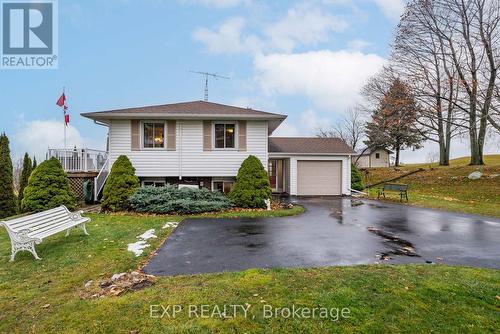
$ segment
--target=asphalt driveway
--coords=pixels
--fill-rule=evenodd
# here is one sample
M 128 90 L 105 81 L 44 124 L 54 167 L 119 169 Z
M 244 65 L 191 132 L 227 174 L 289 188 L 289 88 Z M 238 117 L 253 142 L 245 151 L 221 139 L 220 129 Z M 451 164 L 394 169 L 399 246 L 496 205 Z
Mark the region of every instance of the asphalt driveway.
M 347 198 L 310 199 L 298 201 L 307 209 L 304 214 L 292 217 L 257 219 L 188 219 L 179 224 L 146 267 L 145 272 L 156 275 L 177 275 L 241 270 L 251 268 L 292 267 L 309 267 L 381 263 L 442 263 L 483 267 L 500 268 L 500 219 L 385 203 Z

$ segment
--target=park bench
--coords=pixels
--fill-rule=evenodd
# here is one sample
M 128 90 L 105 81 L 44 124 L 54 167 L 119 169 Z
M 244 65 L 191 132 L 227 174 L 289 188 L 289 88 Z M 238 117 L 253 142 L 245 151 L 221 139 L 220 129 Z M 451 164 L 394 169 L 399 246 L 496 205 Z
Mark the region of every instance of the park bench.
M 386 197 L 384 192 L 388 191 L 399 192 L 401 202 L 402 202 L 404 197 L 408 203 L 408 187 L 410 187 L 406 184 L 387 183 L 382 186 L 382 187 L 378 189 L 378 198 L 380 198 L 380 196 Z
M 65 230 L 67 231 L 66 236 L 68 236 L 71 229 L 77 227 L 81 228 L 86 235 L 88 235 L 85 224 L 91 219 L 81 216 L 82 211 L 71 213 L 64 205 L 59 207 L 45 211 L 20 217 L 5 221 L 0 221 L 0 226 L 2 225 L 7 229 L 11 242 L 11 257 L 10 261 L 14 261 L 15 256 L 18 251 L 25 250 L 31 252 L 37 261 L 42 259 L 38 257 L 35 248 L 35 244 L 40 244 L 44 238 L 48 237 Z

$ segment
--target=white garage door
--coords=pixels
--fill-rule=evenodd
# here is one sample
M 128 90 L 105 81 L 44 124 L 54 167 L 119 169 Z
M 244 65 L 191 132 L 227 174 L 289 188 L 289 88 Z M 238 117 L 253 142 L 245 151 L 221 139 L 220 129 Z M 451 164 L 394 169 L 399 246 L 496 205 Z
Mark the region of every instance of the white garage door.
M 297 162 L 297 186 L 298 195 L 342 195 L 341 186 L 341 161 L 312 161 L 302 160 Z

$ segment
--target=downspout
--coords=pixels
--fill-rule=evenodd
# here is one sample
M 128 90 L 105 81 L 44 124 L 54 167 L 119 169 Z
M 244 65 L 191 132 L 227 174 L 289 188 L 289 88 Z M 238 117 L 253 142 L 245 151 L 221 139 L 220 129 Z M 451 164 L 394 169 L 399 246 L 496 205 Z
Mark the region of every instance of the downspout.
M 179 146 L 179 154 L 178 152 L 179 160 L 178 164 L 179 168 L 178 172 L 179 176 L 179 180 L 182 180 L 182 122 L 178 122 L 179 126 Z

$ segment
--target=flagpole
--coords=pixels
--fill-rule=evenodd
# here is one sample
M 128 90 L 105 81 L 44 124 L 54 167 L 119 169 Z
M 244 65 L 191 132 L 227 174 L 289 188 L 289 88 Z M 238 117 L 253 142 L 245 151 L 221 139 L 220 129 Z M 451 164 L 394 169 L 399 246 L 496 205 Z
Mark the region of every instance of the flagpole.
M 67 147 L 66 130 L 66 119 L 64 107 L 63 108 L 63 116 L 64 136 L 64 140 L 65 162 L 64 160 L 65 167 L 65 171 L 67 171 Z M 63 93 L 65 96 L 65 88 L 63 85 Z

